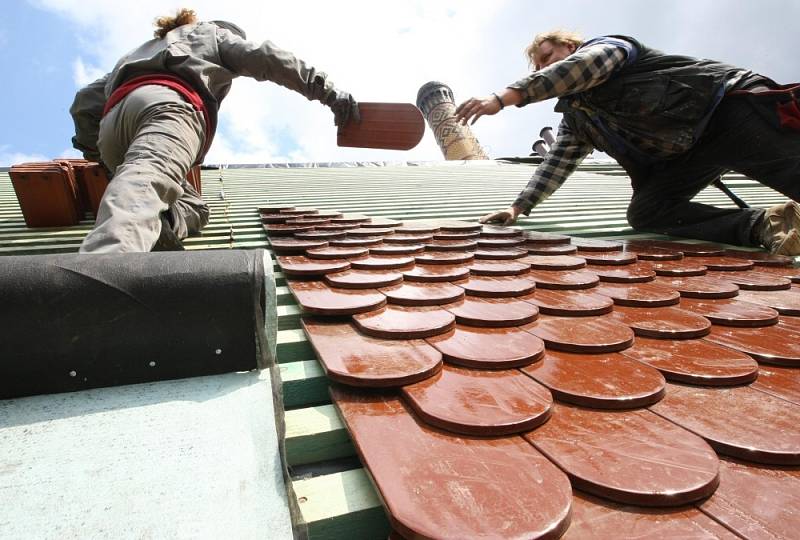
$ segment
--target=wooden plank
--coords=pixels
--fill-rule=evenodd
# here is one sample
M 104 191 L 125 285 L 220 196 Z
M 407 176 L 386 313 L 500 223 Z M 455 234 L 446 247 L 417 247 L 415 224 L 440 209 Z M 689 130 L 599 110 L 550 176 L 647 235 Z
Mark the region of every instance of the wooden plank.
M 328 391 L 328 380 L 317 359 L 284 363 L 279 366 L 282 385 L 284 407 L 290 408 L 321 404 L 330 402 Z
M 348 433 L 333 405 L 331 404 L 286 411 L 284 418 L 286 427 L 285 444 L 287 465 L 291 466 L 320 462 L 354 455 L 355 451 Z
M 308 537 L 312 540 L 353 539 L 384 540 L 388 537 L 390 530 L 389 522 L 381 505 L 379 497 L 372 485 L 365 469 L 356 469 L 334 474 L 320 476 L 304 480 L 297 480 L 292 483 L 302 517 L 308 528 Z
M 279 330 L 277 334 L 277 354 L 279 363 L 283 363 L 311 358 L 315 356 L 314 352 L 301 329 L 291 329 L 289 330 Z

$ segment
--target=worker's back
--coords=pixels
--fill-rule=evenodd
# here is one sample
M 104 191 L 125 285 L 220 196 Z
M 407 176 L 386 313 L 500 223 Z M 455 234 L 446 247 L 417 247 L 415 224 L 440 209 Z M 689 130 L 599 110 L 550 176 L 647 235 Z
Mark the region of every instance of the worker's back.
M 123 56 L 112 71 L 106 85 L 105 91 L 107 96 L 123 82 L 139 75 L 158 73 L 173 73 L 189 83 L 204 99 L 208 105 L 218 105 L 228 92 L 232 81 L 237 75 L 221 56 L 220 41 L 225 51 L 243 40 L 228 30 L 209 22 L 199 22 L 180 26 L 170 31 L 164 37 L 150 40 Z

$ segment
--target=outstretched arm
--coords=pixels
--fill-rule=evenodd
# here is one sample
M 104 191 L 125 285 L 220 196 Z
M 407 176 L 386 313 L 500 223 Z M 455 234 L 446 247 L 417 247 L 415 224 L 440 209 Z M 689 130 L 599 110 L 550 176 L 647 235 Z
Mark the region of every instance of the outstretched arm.
M 586 156 L 594 150 L 593 146 L 576 138 L 563 120 L 556 141 L 541 164 L 536 169 L 530 181 L 510 207 L 485 215 L 479 220 L 483 223 L 498 222 L 506 226 L 513 224 L 520 214 L 528 215 L 533 207 L 542 202 L 560 187 L 572 173 Z
M 244 40 L 239 36 L 221 27 L 217 32 L 217 41 L 221 59 L 224 65 L 234 73 L 261 81 L 269 80 L 303 95 L 310 100 L 318 100 L 332 108 L 337 125 L 343 125 L 352 117 L 355 121 L 359 120 L 357 104 L 350 94 L 336 89 L 325 73 L 317 70 L 288 51 L 281 49 L 269 41 L 258 44 Z
M 499 101 L 494 94 L 481 98 L 472 97 L 457 107 L 456 116 L 457 121 L 474 123 L 481 115 L 494 115 L 502 109 L 500 100 L 503 106 L 513 105 L 522 106 L 532 103 L 585 91 L 605 82 L 615 71 L 623 66 L 630 51 L 620 39 L 620 45 L 603 42 L 582 48 L 566 58 L 513 83 L 497 94 Z

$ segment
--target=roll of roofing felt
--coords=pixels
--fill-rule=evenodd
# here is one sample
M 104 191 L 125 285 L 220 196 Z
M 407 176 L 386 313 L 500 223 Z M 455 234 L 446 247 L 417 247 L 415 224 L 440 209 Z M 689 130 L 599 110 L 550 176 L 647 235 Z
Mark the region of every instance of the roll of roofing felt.
M 56 255 L 5 257 L 0 268 L 0 398 L 5 398 L 255 369 L 274 365 L 277 323 L 274 279 L 270 255 L 263 251 L 222 250 L 199 252 L 173 252 L 102 255 Z

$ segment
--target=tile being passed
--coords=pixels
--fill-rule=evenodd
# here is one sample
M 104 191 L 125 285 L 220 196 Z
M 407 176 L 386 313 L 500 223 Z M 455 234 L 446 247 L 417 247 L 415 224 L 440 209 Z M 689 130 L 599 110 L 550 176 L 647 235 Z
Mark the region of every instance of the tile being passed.
M 406 538 L 487 538 L 499 534 L 511 538 L 558 538 L 569 524 L 571 490 L 567 476 L 520 437 L 483 438 L 453 435 L 428 426 L 416 419 L 399 397 L 359 393 L 337 387 L 331 389 L 331 395 L 353 439 L 361 459 L 370 473 L 394 529 Z
M 536 282 L 527 276 L 469 276 L 469 280 L 457 284 L 464 289 L 467 295 L 480 297 L 501 298 L 517 297 L 526 295 L 534 291 L 536 287 Z
M 680 304 L 680 308 L 704 317 L 714 324 L 728 326 L 751 327 L 769 326 L 778 322 L 779 313 L 774 309 L 744 300 L 740 293 L 738 297 L 730 299 L 704 299 L 682 298 Z
M 680 300 L 680 295 L 678 291 L 670 287 L 654 283 L 602 283 L 592 291 L 604 295 L 612 299 L 614 303 L 621 306 L 642 307 L 653 307 L 668 306 L 678 304 Z
M 719 461 L 715 453 L 701 438 L 646 410 L 620 411 L 601 411 L 556 404 L 549 422 L 524 437 L 569 475 L 574 488 L 620 503 L 647 506 L 676 506 L 704 498 L 713 493 L 719 482 L 718 472 Z
M 758 466 L 724 458 L 720 463 L 720 485 L 714 495 L 699 505 L 702 510 L 719 522 L 736 532 L 743 538 L 796 538 L 800 525 L 800 471 L 783 469 L 766 466 Z
M 800 465 L 800 406 L 747 386 L 723 388 L 714 388 L 690 386 L 679 386 L 668 382 L 667 394 L 663 400 L 650 407 L 652 411 L 702 437 L 719 453 L 757 463 L 788 465 Z
M 374 289 L 362 289 L 356 290 L 330 287 L 326 283 L 319 281 L 289 281 L 288 286 L 298 303 L 305 312 L 318 315 L 330 315 L 334 316 L 355 314 L 374 310 L 386 304 L 386 297 Z
M 601 409 L 624 409 L 641 407 L 653 404 L 663 397 L 665 390 L 665 379 L 657 370 L 616 353 L 598 354 L 576 354 L 550 350 L 546 352 L 541 361 L 533 365 L 521 368 L 522 371 L 549 389 L 557 400 L 585 407 Z
M 570 526 L 561 540 L 605 539 L 624 538 L 736 540 L 740 538 L 693 506 L 683 506 L 660 509 L 618 504 L 577 491 L 573 493 L 573 511 Z
M 445 360 L 453 364 L 471 368 L 502 369 L 525 366 L 539 360 L 544 352 L 544 342 L 535 336 L 518 328 L 482 328 L 465 326 L 458 324 L 452 332 L 427 339 L 429 343 L 443 354 Z
M 463 325 L 483 327 L 502 327 L 517 326 L 531 322 L 538 316 L 539 311 L 536 306 L 521 300 L 505 298 L 485 298 L 466 296 L 463 300 L 442 307 L 455 316 L 457 322 Z
M 527 295 L 521 299 L 538 307 L 541 313 L 549 315 L 564 316 L 591 316 L 609 313 L 613 308 L 613 300 L 607 296 L 595 293 L 591 290 L 587 291 L 583 290 L 573 291 L 540 289 L 533 294 Z
M 629 326 L 637 336 L 665 339 L 689 339 L 702 337 L 710 333 L 711 325 L 709 320 L 697 314 L 673 306 L 652 308 L 645 308 L 621 306 L 616 306 L 612 312 L 604 317 Z
M 550 393 L 547 389 L 516 370 L 475 370 L 446 365 L 439 373 L 423 381 L 402 388 L 402 395 L 417 415 L 430 425 L 452 432 L 486 437 L 507 435 L 535 429 L 549 418 L 553 401 Z
M 394 287 L 381 288 L 380 290 L 387 298 L 389 303 L 411 306 L 429 306 L 446 304 L 454 302 L 463 298 L 465 294 L 463 289 L 459 286 L 448 283 L 435 283 L 413 282 L 408 281 Z
M 701 339 L 679 340 L 671 340 L 637 337 L 633 346 L 619 353 L 629 358 L 648 365 L 660 371 L 667 380 L 707 386 L 724 386 L 750 383 L 759 377 L 759 365 L 748 355 Z
M 630 346 L 634 339 L 634 333 L 628 326 L 603 318 L 555 317 L 541 314 L 537 320 L 520 328 L 542 339 L 549 349 L 579 353 L 603 353 L 620 351 Z
M 422 340 L 405 341 L 376 339 L 360 334 L 350 323 L 324 321 L 305 317 L 302 322 L 303 329 L 316 353 L 328 377 L 343 384 L 366 387 L 394 387 L 414 383 L 432 376 L 441 369 L 442 355 Z
M 355 326 L 363 333 L 372 337 L 388 339 L 420 339 L 446 333 L 454 328 L 456 319 L 449 311 L 435 306 L 427 307 L 410 307 L 389 305 L 377 310 L 359 314 L 353 316 Z

